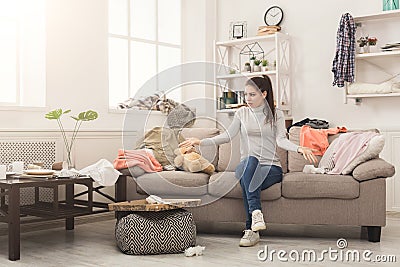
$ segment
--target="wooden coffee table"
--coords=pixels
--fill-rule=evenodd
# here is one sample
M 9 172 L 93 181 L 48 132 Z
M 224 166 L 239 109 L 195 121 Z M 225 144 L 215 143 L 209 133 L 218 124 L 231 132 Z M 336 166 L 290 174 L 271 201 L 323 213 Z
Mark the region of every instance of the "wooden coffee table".
M 74 217 L 91 214 L 93 211 L 93 180 L 89 177 L 78 177 L 80 178 L 55 179 L 33 178 L 26 178 L 20 179 L 12 178 L 4 180 L 0 180 L 0 221 L 8 223 L 9 260 L 15 261 L 20 259 L 20 214 L 35 216 L 48 219 L 56 219 L 65 218 L 66 222 L 66 230 L 70 230 L 74 229 Z M 20 206 L 20 188 L 35 188 L 35 202 L 31 205 Z M 74 184 L 81 184 L 87 187 L 88 196 L 86 202 L 80 201 L 78 206 L 74 196 Z M 39 201 L 39 188 L 53 188 L 53 202 L 47 202 Z M 65 184 L 66 202 L 59 202 L 58 197 L 58 186 Z M 8 205 L 5 204 L 5 196 L 8 196 Z

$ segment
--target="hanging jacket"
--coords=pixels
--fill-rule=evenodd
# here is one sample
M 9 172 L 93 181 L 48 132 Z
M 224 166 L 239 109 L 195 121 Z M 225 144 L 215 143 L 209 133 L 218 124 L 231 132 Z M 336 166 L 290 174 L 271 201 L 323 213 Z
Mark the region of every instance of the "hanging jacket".
M 344 83 L 348 82 L 352 83 L 354 81 L 355 53 L 355 36 L 356 28 L 353 17 L 348 13 L 342 15 L 337 33 L 336 48 L 336 53 L 333 62 L 332 73 L 333 71 L 334 77 L 333 86 L 344 87 Z

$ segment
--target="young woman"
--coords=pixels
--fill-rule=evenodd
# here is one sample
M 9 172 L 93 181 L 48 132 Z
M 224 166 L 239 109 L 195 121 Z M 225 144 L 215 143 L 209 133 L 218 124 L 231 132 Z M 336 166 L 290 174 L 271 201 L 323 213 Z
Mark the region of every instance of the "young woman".
M 206 145 L 221 144 L 229 142 L 235 135 L 240 134 L 240 140 L 241 160 L 235 171 L 235 176 L 240 179 L 246 215 L 246 229 L 243 236 L 240 241 L 239 246 L 252 246 L 258 243 L 260 238 L 258 231 L 266 228 L 261 208 L 261 202 L 260 197 L 261 191 L 266 189 L 274 184 L 282 181 L 282 170 L 278 156 L 275 152 L 276 150 L 276 145 L 288 151 L 295 151 L 302 154 L 307 161 L 314 162 L 318 162 L 310 148 L 302 147 L 296 145 L 289 141 L 286 136 L 285 122 L 283 112 L 275 108 L 271 81 L 267 75 L 263 77 L 254 77 L 246 82 L 245 93 L 245 97 L 248 107 L 243 107 L 237 110 L 231 124 L 225 132 L 215 137 L 201 140 L 194 138 L 190 138 L 181 143 L 180 146 Z

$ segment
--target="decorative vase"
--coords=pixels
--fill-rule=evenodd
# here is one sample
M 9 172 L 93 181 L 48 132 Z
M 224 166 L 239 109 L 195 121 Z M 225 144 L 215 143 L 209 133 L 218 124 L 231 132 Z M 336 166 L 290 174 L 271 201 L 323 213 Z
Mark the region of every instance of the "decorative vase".
M 364 49 L 365 46 L 361 47 L 359 47 L 359 54 L 361 54 L 365 53 L 365 47 Z
M 257 65 L 255 65 L 254 68 L 254 72 L 261 72 L 261 66 Z
M 75 159 L 74 159 L 72 151 L 71 152 L 69 155 L 67 152 L 67 157 L 65 163 L 66 161 L 66 165 L 65 168 L 66 166 L 68 170 L 76 168 L 75 167 Z M 63 167 L 64 169 L 64 166 Z
M 268 66 L 262 66 L 262 71 L 264 72 L 268 71 Z
M 370 53 L 370 48 L 369 44 L 368 44 L 364 46 L 364 53 Z
M 254 71 L 254 65 L 255 67 L 254 60 L 250 60 L 251 73 L 252 72 Z
M 377 45 L 369 45 L 369 49 L 371 53 L 375 53 L 379 52 L 378 49 Z

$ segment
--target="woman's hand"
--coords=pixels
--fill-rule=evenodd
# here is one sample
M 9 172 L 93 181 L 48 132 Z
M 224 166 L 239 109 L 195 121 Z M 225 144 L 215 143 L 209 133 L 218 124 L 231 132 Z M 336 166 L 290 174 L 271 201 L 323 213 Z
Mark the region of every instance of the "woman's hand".
M 179 147 L 188 148 L 192 147 L 196 145 L 199 145 L 200 143 L 200 139 L 196 138 L 187 138 L 185 141 L 179 144 Z
M 317 151 L 317 150 L 306 147 L 301 147 L 301 145 L 298 149 L 298 152 L 302 154 L 305 159 L 312 163 L 316 164 L 318 161 L 316 157 L 313 153 L 313 151 Z

